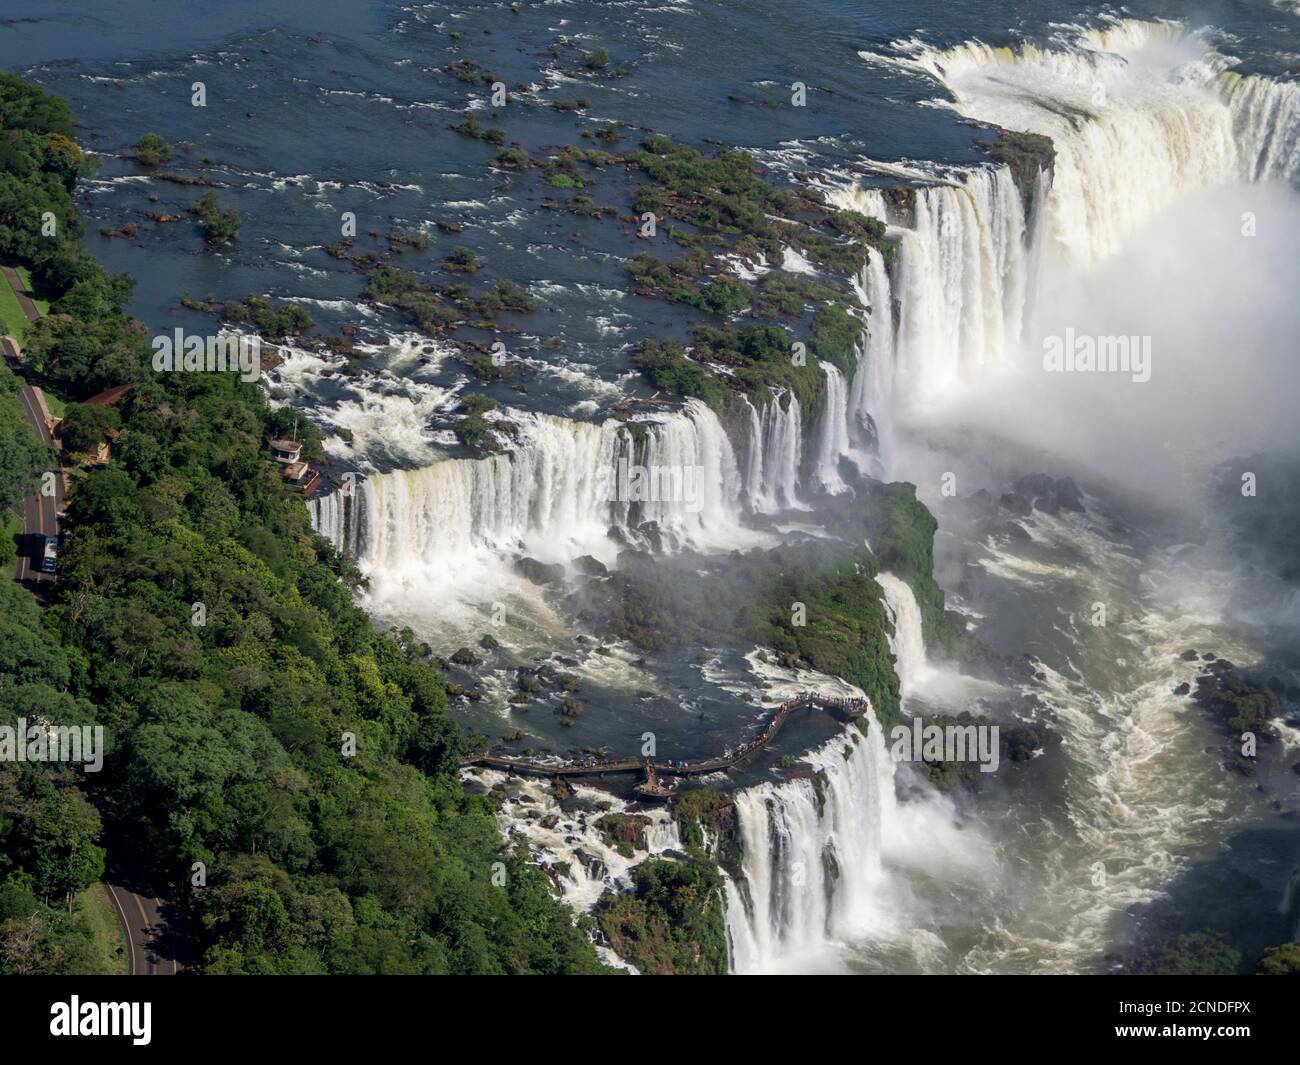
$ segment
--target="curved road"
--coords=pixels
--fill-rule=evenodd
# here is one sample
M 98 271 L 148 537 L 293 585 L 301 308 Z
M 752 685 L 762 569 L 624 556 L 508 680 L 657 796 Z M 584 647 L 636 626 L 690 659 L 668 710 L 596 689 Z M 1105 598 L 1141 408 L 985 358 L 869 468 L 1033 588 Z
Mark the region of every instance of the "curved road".
M 180 968 L 174 951 L 163 950 L 161 941 L 165 936 L 165 923 L 158 899 L 134 892 L 120 883 L 116 884 L 105 880 L 105 885 L 112 897 L 126 933 L 131 975 L 176 975 Z

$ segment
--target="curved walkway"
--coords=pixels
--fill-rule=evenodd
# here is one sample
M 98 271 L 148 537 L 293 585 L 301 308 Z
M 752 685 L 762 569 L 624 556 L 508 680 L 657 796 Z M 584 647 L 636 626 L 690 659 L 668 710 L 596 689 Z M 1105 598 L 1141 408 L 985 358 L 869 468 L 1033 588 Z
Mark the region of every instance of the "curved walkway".
M 656 762 L 644 759 L 630 759 L 560 763 L 549 763 L 536 760 L 493 755 L 487 752 L 462 759 L 461 766 L 480 766 L 555 777 L 599 776 L 632 772 L 646 772 L 648 776 L 691 776 L 726 770 L 749 758 L 773 739 L 791 712 L 802 707 L 816 706 L 844 713 L 854 720 L 862 715 L 870 704 L 865 700 L 828 698 L 806 691 L 779 706 L 770 722 L 759 735 L 729 754 L 700 761 L 679 760 Z

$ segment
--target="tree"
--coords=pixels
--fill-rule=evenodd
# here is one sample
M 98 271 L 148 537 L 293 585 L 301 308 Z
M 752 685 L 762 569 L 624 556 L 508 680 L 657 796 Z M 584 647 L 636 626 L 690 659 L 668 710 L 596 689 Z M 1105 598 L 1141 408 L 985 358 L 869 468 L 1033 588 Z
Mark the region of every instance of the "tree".
M 134 160 L 140 165 L 151 169 L 169 161 L 172 157 L 172 150 L 169 144 L 159 134 L 150 132 L 143 135 L 135 146 L 133 153 Z
M 1300 942 L 1292 942 L 1271 948 L 1265 951 L 1260 963 L 1258 973 L 1264 975 L 1300 975 Z
M 46 897 L 63 896 L 69 903 L 73 895 L 86 889 L 103 875 L 105 851 L 96 844 L 101 831 L 99 814 L 76 790 L 61 790 L 47 801 L 39 819 L 43 838 L 35 853 L 34 870 L 37 890 Z
M 73 452 L 88 452 L 105 439 L 106 430 L 120 427 L 121 419 L 116 409 L 107 406 L 80 404 L 70 404 L 60 425 L 61 435 L 66 448 Z
M 36 487 L 38 473 L 53 468 L 52 456 L 23 416 L 14 397 L 19 386 L 17 379 L 5 369 L 0 369 L 0 508 L 11 508 Z

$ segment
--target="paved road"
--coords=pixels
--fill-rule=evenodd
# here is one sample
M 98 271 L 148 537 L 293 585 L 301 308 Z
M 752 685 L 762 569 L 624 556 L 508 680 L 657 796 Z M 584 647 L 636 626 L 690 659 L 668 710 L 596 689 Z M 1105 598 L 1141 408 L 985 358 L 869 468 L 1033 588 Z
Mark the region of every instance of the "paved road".
M 41 585 L 53 580 L 53 574 L 44 573 L 40 566 L 46 536 L 59 536 L 58 516 L 63 500 L 62 476 L 56 476 L 53 495 L 43 495 L 39 491 L 26 497 L 21 504 L 21 515 L 23 526 L 16 576 L 18 581 L 30 585 Z M 34 387 L 24 383 L 18 397 L 25 417 L 46 445 L 52 447 L 57 446 L 46 425 Z M 5 354 L 17 374 L 23 376 L 25 370 L 17 343 L 11 337 L 4 337 L 2 342 Z
M 62 505 L 63 486 L 61 477 L 55 470 L 54 495 L 44 495 L 39 491 L 27 496 L 21 503 L 21 515 L 23 526 L 22 542 L 18 558 L 17 579 L 25 583 L 44 583 L 52 581 L 54 575 L 43 571 L 40 567 L 46 537 L 59 535 L 58 515 Z M 41 414 L 41 409 L 32 386 L 24 385 L 18 396 L 25 417 L 47 446 L 56 446 Z M 10 342 L 6 337 L 6 348 Z
M 38 310 L 25 287 L 20 277 L 14 268 L 7 266 L 0 266 L 0 270 L 8 281 L 18 301 L 20 308 L 29 321 L 35 321 L 40 315 Z
M 132 890 L 124 885 L 105 881 L 126 932 L 131 975 L 177 975 L 181 966 L 166 939 L 166 924 L 158 899 Z

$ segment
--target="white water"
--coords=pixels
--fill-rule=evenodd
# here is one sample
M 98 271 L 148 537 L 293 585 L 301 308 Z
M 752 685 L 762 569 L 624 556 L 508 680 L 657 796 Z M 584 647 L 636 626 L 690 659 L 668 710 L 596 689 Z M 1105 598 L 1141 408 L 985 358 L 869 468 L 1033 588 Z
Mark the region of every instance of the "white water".
M 868 737 L 851 729 L 808 757 L 813 766 L 825 773 L 822 797 L 810 779 L 754 786 L 735 795 L 743 853 L 744 884 L 728 882 L 726 919 L 733 973 L 763 973 L 818 964 L 833 943 L 847 943 L 879 927 L 872 890 L 882 877 L 883 831 L 894 810 L 894 768 L 873 718 Z
M 746 400 L 750 415 L 748 439 L 746 487 L 751 510 L 760 513 L 774 513 L 787 508 L 802 508 L 798 488 L 803 439 L 802 413 L 797 398 L 792 395 L 776 396 L 759 412 Z
M 888 612 L 894 631 L 889 641 L 890 648 L 896 659 L 895 666 L 904 699 L 911 695 L 929 671 L 924 642 L 921 613 L 910 585 L 892 573 L 882 572 L 876 578 L 882 588 Z
M 897 265 L 889 274 L 870 265 L 859 285 L 873 309 L 866 356 L 854 385 L 854 407 L 867 410 L 877 425 L 883 469 L 896 474 L 891 434 L 904 420 L 923 421 L 927 413 L 959 416 L 975 382 L 1008 371 L 1037 369 L 1041 354 L 1029 341 L 1062 328 L 1060 321 L 1034 321 L 1037 308 L 1061 305 L 1063 294 L 1160 213 L 1197 190 L 1240 184 L 1300 180 L 1300 89 L 1293 83 L 1237 74 L 1202 34 L 1171 24 L 1125 21 L 1061 41 L 1052 48 L 994 48 L 974 41 L 940 52 L 911 41 L 896 46 L 906 57 L 862 56 L 922 72 L 942 83 L 954 98 L 940 102 L 968 118 L 1050 136 L 1057 152 L 1051 187 L 1038 183 L 1034 217 L 1027 218 L 1009 168 L 990 165 L 953 178 L 952 183 L 917 189 L 915 217 L 909 226 L 891 225 L 890 235 L 901 240 Z M 886 219 L 883 200 L 875 190 L 845 189 L 837 197 L 840 203 Z M 897 303 L 898 329 L 879 311 Z
M 360 482 L 346 527 L 341 498 L 336 494 L 312 502 L 311 511 L 316 531 L 356 556 L 375 600 L 420 598 L 452 589 L 463 595 L 490 591 L 492 574 L 520 554 L 547 563 L 565 563 L 588 553 L 612 565 L 621 543 L 632 542 L 668 550 L 727 551 L 766 542 L 764 537 L 743 525 L 745 509 L 766 513 L 802 505 L 798 492 L 802 446 L 802 415 L 795 397 L 776 397 L 760 412 L 751 408 L 751 430 L 743 465 L 716 415 L 703 403 L 690 399 L 681 412 L 645 425 L 644 442 L 637 446 L 628 427 L 614 419 L 598 425 L 555 416 L 511 411 L 506 416 L 520 428 L 511 451 L 484 458 L 447 460 L 428 466 L 371 475 Z M 621 499 L 616 472 L 621 459 L 651 470 L 681 473 L 683 490 L 649 499 Z M 837 440 L 847 440 L 841 376 Z
M 846 382 L 839 369 L 829 362 L 823 361 L 821 366 L 826 376 L 826 397 L 820 417 L 814 475 L 819 484 L 829 493 L 837 494 L 847 489 L 839 471 L 839 457 L 851 454 L 848 420 L 849 414 L 849 397 Z

